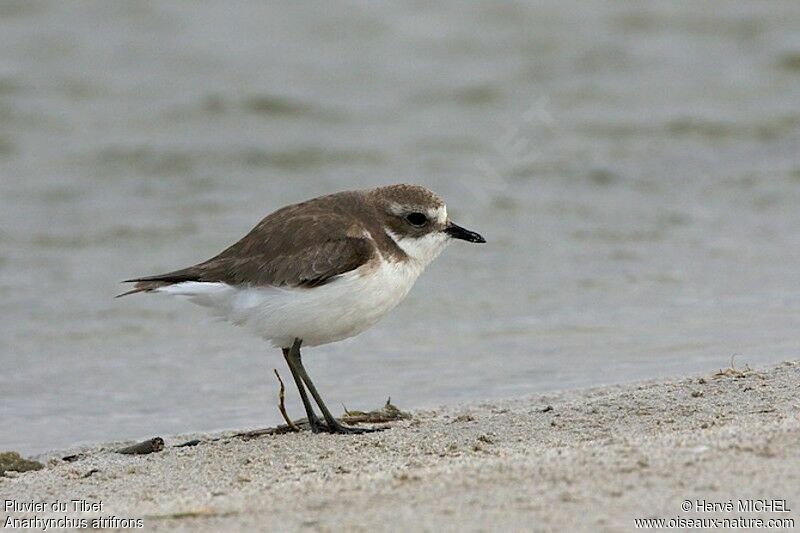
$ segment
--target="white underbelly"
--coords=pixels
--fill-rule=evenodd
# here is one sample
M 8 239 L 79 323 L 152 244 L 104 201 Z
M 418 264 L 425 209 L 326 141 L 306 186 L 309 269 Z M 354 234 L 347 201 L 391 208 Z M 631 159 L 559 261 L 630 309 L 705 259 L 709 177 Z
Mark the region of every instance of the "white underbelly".
M 406 296 L 423 269 L 412 262 L 396 262 L 382 261 L 378 267 L 365 266 L 345 274 L 326 284 L 315 288 L 235 287 L 222 283 L 187 282 L 160 288 L 160 292 L 189 297 L 195 303 L 210 308 L 219 316 L 233 323 L 244 327 L 280 347 L 290 347 L 296 337 L 302 339 L 305 346 L 321 345 L 354 336 L 373 325 Z

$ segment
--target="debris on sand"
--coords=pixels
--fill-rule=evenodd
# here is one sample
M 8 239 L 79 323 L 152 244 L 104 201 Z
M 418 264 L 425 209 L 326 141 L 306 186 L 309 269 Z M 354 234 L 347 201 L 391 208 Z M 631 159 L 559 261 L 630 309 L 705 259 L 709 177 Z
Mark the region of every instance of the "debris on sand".
M 117 450 L 117 453 L 135 455 L 141 455 L 160 452 L 164 449 L 164 440 L 160 437 L 155 437 L 124 448 Z
M 16 452 L 0 452 L 0 477 L 5 476 L 7 472 L 23 472 L 44 469 L 44 465 L 36 461 L 26 459 L 20 456 L 20 454 Z
M 754 372 L 746 363 L 744 368 L 740 370 L 735 367 L 734 361 L 736 354 L 734 354 L 731 359 L 729 368 L 720 370 L 711 376 L 715 379 L 725 378 L 727 377 L 737 379 L 742 379 L 754 373 Z
M 368 412 L 356 411 L 350 411 L 345 408 L 345 412 L 340 420 L 346 424 L 373 423 L 383 423 L 411 418 L 410 414 L 402 411 L 391 403 L 391 398 L 388 398 L 386 402 L 382 408 Z

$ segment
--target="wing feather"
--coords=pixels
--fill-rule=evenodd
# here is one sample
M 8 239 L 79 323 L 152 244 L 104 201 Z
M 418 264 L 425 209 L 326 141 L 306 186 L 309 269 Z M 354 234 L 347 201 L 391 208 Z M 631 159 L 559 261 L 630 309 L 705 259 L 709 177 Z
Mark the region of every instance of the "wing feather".
M 373 241 L 365 237 L 363 229 L 353 224 L 353 218 L 331 210 L 323 198 L 286 207 L 266 217 L 242 239 L 211 259 L 190 267 L 159 275 L 130 279 L 125 282 L 135 283 L 134 289 L 121 295 L 151 291 L 164 286 L 188 281 L 221 282 L 233 285 L 266 285 L 278 287 L 316 287 L 328 283 L 335 278 L 368 262 L 377 253 Z

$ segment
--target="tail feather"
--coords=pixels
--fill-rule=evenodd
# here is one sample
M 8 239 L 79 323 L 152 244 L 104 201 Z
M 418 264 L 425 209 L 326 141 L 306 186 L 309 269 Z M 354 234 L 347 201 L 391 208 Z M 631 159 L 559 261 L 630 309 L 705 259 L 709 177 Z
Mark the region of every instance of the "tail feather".
M 189 281 L 198 281 L 198 276 L 188 272 L 189 268 L 179 271 L 158 275 L 131 279 L 123 281 L 122 283 L 135 283 L 133 289 L 116 296 L 118 298 L 132 294 L 143 292 L 152 292 L 158 288 L 178 283 Z
M 133 289 L 117 295 L 116 298 L 118 298 L 129 295 L 142 292 L 153 292 L 155 289 L 172 284 L 174 282 L 158 281 L 147 281 L 127 280 L 122 283 L 127 283 L 136 282 Z

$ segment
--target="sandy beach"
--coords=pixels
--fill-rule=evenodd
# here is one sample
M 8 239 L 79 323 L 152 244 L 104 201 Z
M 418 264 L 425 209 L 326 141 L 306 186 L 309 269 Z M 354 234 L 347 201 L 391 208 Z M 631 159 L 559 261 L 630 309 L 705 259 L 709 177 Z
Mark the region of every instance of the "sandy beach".
M 156 454 L 133 456 L 114 452 L 129 443 L 113 443 L 37 456 L 44 469 L 0 477 L 0 500 L 4 500 L 3 520 L 29 518 L 107 519 L 101 526 L 142 526 L 149 530 L 217 531 L 222 530 L 430 530 L 605 530 L 636 529 L 636 518 L 692 519 L 797 520 L 800 503 L 800 363 L 786 362 L 770 368 L 714 371 L 691 377 L 542 395 L 411 413 L 413 418 L 392 423 L 387 431 L 359 436 L 315 435 L 305 432 L 246 439 L 223 434 L 165 437 L 166 447 Z M 193 447 L 174 447 L 192 438 L 202 441 Z M 19 509 L 25 505 L 41 504 L 45 511 Z M 758 522 L 738 522 L 756 528 Z

